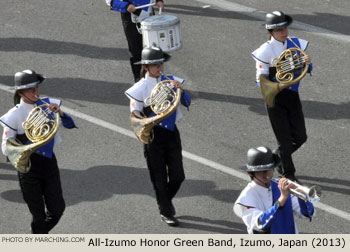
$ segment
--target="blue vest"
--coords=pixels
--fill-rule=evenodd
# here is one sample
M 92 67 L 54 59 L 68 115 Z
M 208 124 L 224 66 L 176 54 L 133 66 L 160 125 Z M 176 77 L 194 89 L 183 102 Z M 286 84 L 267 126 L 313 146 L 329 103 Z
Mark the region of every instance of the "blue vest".
M 262 214 L 261 214 L 259 218 L 262 225 L 261 229 L 265 231 L 269 230 L 271 234 L 296 234 L 295 226 L 294 217 L 293 211 L 292 200 L 291 196 L 289 196 L 284 206 L 278 209 L 275 203 L 281 195 L 277 182 L 271 181 L 271 187 L 273 198 L 273 206 L 267 210 Z M 298 198 L 298 202 L 300 209 L 301 213 L 311 221 L 314 210 L 313 204 L 311 202 L 307 202 Z
M 280 196 L 280 192 L 277 182 L 271 181 L 271 187 L 273 199 L 273 206 L 267 210 L 259 216 L 259 220 L 262 226 L 260 228 L 265 232 L 269 231 L 269 233 L 274 234 L 295 234 L 296 231 L 295 228 L 293 212 L 291 197 L 288 198 L 285 204 L 282 208 L 277 208 L 275 203 Z
M 284 206 L 277 211 L 274 217 L 274 220 L 271 226 L 270 233 L 273 234 L 296 234 L 294 219 L 292 204 L 291 197 L 288 197 L 288 198 Z M 277 183 L 273 181 L 271 181 L 271 185 L 273 197 L 273 204 L 277 201 L 281 194 Z

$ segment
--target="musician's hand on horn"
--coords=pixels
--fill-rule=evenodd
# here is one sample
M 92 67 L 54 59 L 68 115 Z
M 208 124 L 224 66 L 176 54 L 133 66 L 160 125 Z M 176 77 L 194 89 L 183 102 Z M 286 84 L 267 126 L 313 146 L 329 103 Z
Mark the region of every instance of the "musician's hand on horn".
M 170 83 L 172 83 L 174 87 L 182 89 L 182 84 L 178 81 L 174 80 Z
M 293 185 L 289 183 L 288 179 L 286 178 L 280 178 L 278 182 L 278 187 L 281 193 L 281 194 L 278 200 L 280 204 L 280 206 L 284 206 L 284 205 L 290 194 L 290 189 Z
M 286 178 L 281 178 L 279 181 L 278 186 L 281 192 L 281 194 L 285 194 L 283 195 L 289 196 L 290 193 L 290 189 L 294 189 L 296 188 L 295 184 L 288 182 L 290 181 Z
M 306 64 L 310 65 L 311 63 L 311 57 L 307 55 L 306 57 L 305 55 L 305 60 Z
M 172 82 L 173 86 L 180 89 L 181 91 L 181 95 L 183 92 L 182 85 L 179 81 L 173 80 Z
M 58 105 L 59 104 L 54 103 L 50 103 L 48 108 L 53 112 L 61 114 L 59 115 L 61 116 L 65 115 L 63 113 Z

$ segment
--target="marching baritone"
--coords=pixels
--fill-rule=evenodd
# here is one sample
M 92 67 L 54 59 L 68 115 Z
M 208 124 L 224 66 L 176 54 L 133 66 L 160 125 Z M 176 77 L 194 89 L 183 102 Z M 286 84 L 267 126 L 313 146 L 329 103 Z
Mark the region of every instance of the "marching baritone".
M 63 197 L 59 172 L 56 158 L 53 150 L 55 145 L 63 140 L 57 132 L 52 139 L 29 156 L 30 166 L 29 171 L 23 172 L 18 171 L 19 182 L 22 194 L 32 216 L 31 229 L 32 233 L 37 234 L 44 234 L 49 232 L 59 221 L 65 209 L 65 202 Z M 9 156 L 9 151 L 6 144 L 8 140 L 14 138 L 26 146 L 32 142 L 27 138 L 23 125 L 31 111 L 43 104 L 47 104 L 51 114 L 58 113 L 63 126 L 67 128 L 71 129 L 76 127 L 72 118 L 60 109 L 61 101 L 56 99 L 48 98 L 39 99 L 40 90 L 39 86 L 46 78 L 32 70 L 25 70 L 14 74 L 15 87 L 14 102 L 15 106 L 4 115 L 0 117 L 0 122 L 4 128 L 2 139 L 2 151 L 5 156 Z
M 156 198 L 162 221 L 171 226 L 177 226 L 179 223 L 175 216 L 175 209 L 172 200 L 176 194 L 185 178 L 184 170 L 182 160 L 182 149 L 180 135 L 175 122 L 183 116 L 178 105 L 176 110 L 166 118 L 153 127 L 153 141 L 144 145 L 144 155 L 146 159 L 150 175 L 151 181 L 155 190 Z M 172 83 L 177 89 L 181 89 L 181 104 L 189 108 L 191 101 L 189 94 L 182 89 L 182 85 L 184 80 L 170 75 L 164 76 L 162 72 L 164 68 L 164 63 L 170 59 L 170 55 L 164 52 L 159 47 L 145 47 L 142 51 L 142 59 L 138 63 L 142 64 L 142 79 L 131 87 L 125 93 L 130 100 L 130 110 L 136 117 L 141 118 L 152 117 L 156 114 L 144 102 L 146 98 L 150 97 L 152 91 L 159 82 L 169 79 L 173 80 Z
M 299 96 L 298 89 L 300 81 L 286 88 L 281 91 L 276 95 L 274 101 L 276 106 L 272 107 L 267 106 L 267 110 L 270 122 L 278 143 L 278 149 L 273 150 L 281 157 L 282 165 L 276 169 L 282 176 L 294 181 L 298 180 L 295 176 L 296 170 L 292 158 L 292 154 L 301 147 L 302 144 L 306 142 L 307 138 L 305 123 L 301 102 Z M 270 40 L 266 42 L 251 54 L 256 62 L 256 81 L 258 86 L 262 85 L 259 80 L 261 75 L 266 76 L 269 80 L 277 83 L 276 76 L 276 67 L 272 64 L 272 60 L 279 57 L 282 52 L 289 48 L 297 48 L 305 51 L 309 45 L 308 41 L 294 37 L 289 39 L 288 34 L 288 27 L 293 21 L 292 17 L 280 11 L 275 11 L 266 15 L 266 22 L 265 27 L 268 31 L 270 36 Z M 308 66 L 308 71 L 311 75 L 312 66 L 310 57 L 306 55 L 305 61 Z
M 285 178 L 281 178 L 278 183 L 272 180 L 274 168 L 278 166 L 280 161 L 278 156 L 272 152 L 269 148 L 263 146 L 249 149 L 247 153 L 248 161 L 247 165 L 240 169 L 247 171 L 252 180 L 243 190 L 234 204 L 233 209 L 234 213 L 243 220 L 249 234 L 297 234 L 298 230 L 294 220 L 294 214 L 300 218 L 311 219 L 315 215 L 315 211 L 312 203 L 301 199 L 290 193 L 290 191 L 295 185 L 291 183 Z
M 128 47 L 130 55 L 130 63 L 135 82 L 136 82 L 140 79 L 141 65 L 137 65 L 133 64 L 141 60 L 141 53 L 143 48 L 142 35 L 138 30 L 140 27 L 140 22 L 144 19 L 155 14 L 152 6 L 145 7 L 141 9 L 135 9 L 135 7 L 149 4 L 153 2 L 153 0 L 106 0 L 107 5 L 109 5 L 112 10 L 120 12 L 124 31 L 128 43 Z M 164 4 L 163 0 L 156 0 L 156 4 L 158 8 L 164 8 Z

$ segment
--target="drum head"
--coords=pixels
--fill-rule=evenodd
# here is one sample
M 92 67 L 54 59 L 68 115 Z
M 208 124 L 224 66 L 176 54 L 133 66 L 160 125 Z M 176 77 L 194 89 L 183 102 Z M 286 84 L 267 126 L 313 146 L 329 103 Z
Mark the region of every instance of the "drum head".
M 155 15 L 144 19 L 141 23 L 141 25 L 143 29 L 153 30 L 158 28 L 162 28 L 175 25 L 179 23 L 180 21 L 178 17 L 174 15 Z

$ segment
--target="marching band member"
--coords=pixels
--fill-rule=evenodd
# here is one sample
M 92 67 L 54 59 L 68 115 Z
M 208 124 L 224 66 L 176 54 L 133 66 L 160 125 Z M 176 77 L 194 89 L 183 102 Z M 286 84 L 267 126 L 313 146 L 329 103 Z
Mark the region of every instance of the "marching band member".
M 141 60 L 141 53 L 143 48 L 142 35 L 138 30 L 140 27 L 140 22 L 144 19 L 152 15 L 154 15 L 154 11 L 152 7 L 147 7 L 140 9 L 135 9 L 135 7 L 150 4 L 153 0 L 105 0 L 112 10 L 120 12 L 124 30 L 128 44 L 129 51 L 130 55 L 130 61 L 131 67 L 134 77 L 136 83 L 140 78 L 141 66 L 133 63 L 138 62 Z M 156 4 L 158 8 L 163 8 L 164 4 L 163 0 L 156 0 Z
M 149 171 L 152 184 L 154 188 L 159 209 L 162 221 L 171 226 L 177 226 L 179 223 L 175 216 L 175 209 L 172 203 L 172 200 L 176 194 L 185 178 L 184 170 L 182 160 L 182 149 L 180 135 L 175 122 L 183 116 L 178 106 L 175 112 L 159 123 L 153 129 L 154 137 L 152 143 L 144 145 L 144 153 Z M 170 59 L 170 55 L 163 52 L 159 47 L 147 47 L 142 50 L 142 59 L 138 63 L 142 64 L 142 79 L 131 87 L 125 93 L 130 100 L 130 110 L 137 117 L 141 118 L 155 115 L 150 108 L 145 105 L 144 100 L 150 96 L 152 90 L 158 82 L 168 79 L 173 80 L 173 85 L 182 90 L 181 102 L 184 106 L 189 107 L 191 100 L 189 94 L 182 89 L 182 84 L 185 80 L 169 75 L 167 76 L 161 75 L 164 68 L 164 63 Z
M 299 82 L 295 84 L 284 89 L 275 96 L 275 107 L 271 108 L 267 106 L 268 115 L 275 135 L 278 143 L 278 147 L 275 151 L 280 157 L 282 161 L 282 165 L 276 170 L 284 176 L 296 182 L 295 169 L 292 158 L 292 154 L 301 147 L 302 144 L 306 142 L 307 138 L 305 123 L 302 107 L 298 92 Z M 275 81 L 276 68 L 272 66 L 271 62 L 273 58 L 278 58 L 281 53 L 288 48 L 299 48 L 305 52 L 309 43 L 305 40 L 297 38 L 288 38 L 288 26 L 292 23 L 293 19 L 289 16 L 280 11 L 275 11 L 266 15 L 266 22 L 265 27 L 268 31 L 270 35 L 270 40 L 261 45 L 258 49 L 253 52 L 252 55 L 256 62 L 256 75 L 257 85 L 260 86 L 259 79 L 260 75 L 266 75 L 271 81 Z M 308 55 L 305 62 L 309 65 L 309 72 L 311 75 L 312 66 L 311 59 Z
M 24 173 L 18 172 L 19 182 L 23 197 L 32 215 L 31 229 L 32 233 L 37 234 L 39 233 L 44 234 L 49 232 L 59 221 L 65 209 L 65 202 L 63 198 L 59 171 L 56 158 L 53 151 L 54 145 L 59 143 L 62 140 L 57 132 L 53 139 L 30 156 L 31 167 L 28 173 Z M 59 113 L 63 126 L 70 129 L 76 127 L 72 118 L 60 109 L 61 101 L 56 99 L 47 98 L 39 99 L 40 89 L 39 85 L 46 79 L 32 70 L 25 70 L 14 75 L 15 83 L 14 90 L 15 88 L 14 100 L 15 106 L 0 118 L 0 122 L 4 128 L 2 140 L 2 151 L 5 156 L 9 155 L 5 144 L 9 138 L 15 138 L 25 145 L 31 143 L 26 136 L 22 124 L 26 120 L 28 115 L 35 106 L 43 104 L 45 102 L 50 104 L 49 109 L 54 112 Z
M 240 194 L 233 207 L 234 213 L 243 220 L 247 228 L 248 234 L 257 234 L 261 233 L 270 234 L 295 234 L 299 232 L 294 221 L 293 213 L 300 218 L 307 218 L 311 219 L 315 212 L 312 203 L 300 199 L 295 196 L 290 194 L 290 188 L 295 188 L 296 185 L 288 183 L 288 179 L 282 178 L 277 182 L 271 180 L 274 170 L 274 168 L 278 166 L 280 161 L 278 156 L 272 152 L 269 148 L 263 146 L 249 149 L 247 154 L 248 162 L 246 166 L 240 169 L 247 171 L 252 180 Z

